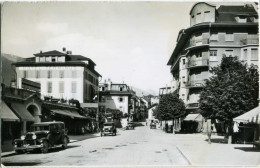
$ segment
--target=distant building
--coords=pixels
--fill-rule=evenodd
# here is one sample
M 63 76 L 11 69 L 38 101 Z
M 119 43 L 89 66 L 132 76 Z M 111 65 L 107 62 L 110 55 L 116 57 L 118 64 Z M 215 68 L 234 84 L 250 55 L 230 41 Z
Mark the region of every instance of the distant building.
M 81 103 L 91 103 L 97 94 L 98 92 L 98 86 L 99 80 L 97 79 L 101 76 L 95 69 L 95 63 L 89 58 L 85 57 L 81 55 L 73 55 L 71 51 L 67 51 L 63 47 L 63 52 L 55 51 L 41 52 L 33 55 L 36 57 L 30 58 L 26 61 L 14 63 L 16 67 L 17 81 L 17 87 L 22 89 L 22 79 L 24 78 L 36 82 L 40 83 L 41 87 L 41 95 L 54 98 L 68 100 L 72 99 L 77 100 Z
M 190 13 L 190 28 L 180 30 L 175 48 L 169 60 L 167 65 L 171 66 L 171 70 L 174 80 L 173 80 L 180 98 L 183 100 L 186 105 L 186 109 L 191 113 L 196 113 L 196 111 L 199 107 L 199 102 L 200 92 L 205 83 L 205 79 L 209 79 L 212 74 L 209 73 L 210 68 L 219 65 L 224 54 L 225 56 L 232 57 L 237 56 L 239 60 L 243 61 L 249 65 L 251 64 L 258 65 L 258 49 L 259 45 L 258 22 L 258 14 L 253 5 L 247 4 L 243 6 L 226 6 L 222 5 L 218 8 L 214 5 L 203 2 L 199 2 L 192 6 Z M 165 94 L 170 88 L 164 88 Z
M 113 82 L 109 79 L 107 79 L 109 80 L 99 84 L 99 106 L 104 108 L 105 109 L 109 108 L 112 109 L 117 109 L 123 112 L 123 114 L 130 114 L 131 99 L 132 95 L 135 95 L 135 92 L 131 90 L 127 84 L 121 83 L 111 83 Z

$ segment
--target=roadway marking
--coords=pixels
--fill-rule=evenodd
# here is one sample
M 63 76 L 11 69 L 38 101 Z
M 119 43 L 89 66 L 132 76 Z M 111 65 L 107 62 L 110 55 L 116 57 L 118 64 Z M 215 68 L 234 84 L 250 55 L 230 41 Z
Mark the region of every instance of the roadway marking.
M 185 157 L 187 156 L 182 152 L 178 146 L 176 146 L 176 147 L 179 152 L 184 158 L 188 163 L 190 165 L 192 165 L 191 161 L 187 158 L 189 157 Z

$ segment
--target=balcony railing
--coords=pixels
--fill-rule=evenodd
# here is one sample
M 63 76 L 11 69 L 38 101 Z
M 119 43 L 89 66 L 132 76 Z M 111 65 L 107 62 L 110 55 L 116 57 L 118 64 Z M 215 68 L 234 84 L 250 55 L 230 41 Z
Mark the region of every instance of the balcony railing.
M 254 44 L 259 44 L 259 38 L 255 37 L 256 38 L 247 38 L 240 41 L 241 43 L 241 45 L 245 45 Z
M 190 88 L 194 87 L 199 88 L 200 87 L 204 87 L 205 85 L 205 80 L 191 80 L 187 82 L 186 87 Z
M 188 61 L 187 65 L 186 63 L 186 68 L 198 67 L 207 66 L 209 65 L 209 59 L 204 59 L 200 60 L 192 60 Z
M 199 108 L 199 103 L 189 103 L 186 105 L 186 109 L 194 109 Z
M 208 45 L 209 43 L 209 38 L 204 38 L 199 40 L 197 39 L 198 40 L 192 39 L 191 38 L 188 48 L 189 48 L 197 46 Z

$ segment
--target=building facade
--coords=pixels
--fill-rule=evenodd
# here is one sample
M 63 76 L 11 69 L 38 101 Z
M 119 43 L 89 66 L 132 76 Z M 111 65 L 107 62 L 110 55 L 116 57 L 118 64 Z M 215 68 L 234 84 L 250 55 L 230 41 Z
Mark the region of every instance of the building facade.
M 41 52 L 33 55 L 36 57 L 30 58 L 26 61 L 14 63 L 16 68 L 17 82 L 17 87 L 22 89 L 22 78 L 32 81 L 40 83 L 41 87 L 41 95 L 48 97 L 52 97 L 57 99 L 70 100 L 77 100 L 81 103 L 89 103 L 93 102 L 93 98 L 97 95 L 98 89 L 98 79 L 101 75 L 95 70 L 95 63 L 90 59 L 86 57 L 79 55 L 72 55 L 71 51 L 67 51 L 64 47 L 62 52 L 57 51 Z
M 100 101 L 99 102 L 99 106 L 104 108 L 105 109 L 109 108 L 112 109 L 117 109 L 123 112 L 123 114 L 130 114 L 131 100 L 132 95 L 136 94 L 131 90 L 127 84 L 121 83 L 123 84 L 117 83 L 112 83 L 112 81 L 108 79 L 108 81 L 104 81 L 106 82 L 100 84 L 99 87 L 99 97 Z
M 216 6 L 205 2 L 200 2 L 193 5 L 190 12 L 190 28 L 180 30 L 175 48 L 169 60 L 167 65 L 171 66 L 171 72 L 173 76 L 173 80 L 179 95 L 180 99 L 182 99 L 186 105 L 186 109 L 191 113 L 195 113 L 199 106 L 200 91 L 204 87 L 205 79 L 208 79 L 211 75 L 209 72 L 210 68 L 219 65 L 223 56 L 233 57 L 237 56 L 239 60 L 243 61 L 249 65 L 253 64 L 258 66 L 258 48 L 259 44 L 258 31 L 258 15 L 256 10 L 253 5 L 248 4 L 243 6 L 224 6 L 222 5 L 216 9 Z

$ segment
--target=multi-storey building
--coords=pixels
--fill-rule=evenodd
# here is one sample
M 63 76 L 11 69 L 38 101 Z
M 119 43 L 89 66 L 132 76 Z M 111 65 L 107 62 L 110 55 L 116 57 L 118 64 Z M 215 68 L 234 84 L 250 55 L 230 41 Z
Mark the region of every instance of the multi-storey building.
M 131 96 L 136 94 L 129 88 L 130 87 L 126 84 L 122 83 L 112 83 L 110 79 L 107 80 L 109 81 L 104 81 L 106 82 L 100 84 L 99 87 L 99 100 L 100 98 L 99 105 L 100 107 L 104 107 L 106 109 L 108 108 L 113 109 L 117 109 L 123 112 L 123 114 L 130 114 L 131 100 Z
M 30 58 L 26 61 L 14 63 L 16 67 L 17 81 L 17 87 L 22 89 L 22 79 L 24 78 L 36 82 L 40 83 L 41 87 L 41 95 L 54 98 L 68 100 L 72 99 L 77 100 L 81 103 L 89 103 L 93 102 L 93 98 L 97 95 L 98 89 L 98 79 L 101 75 L 95 70 L 95 63 L 89 58 L 85 57 L 81 55 L 72 55 L 71 51 L 67 51 L 64 47 L 62 52 L 57 51 L 41 52 L 33 55 L 36 57 Z
M 199 2 L 192 6 L 190 13 L 190 28 L 180 30 L 175 48 L 169 60 L 167 65 L 171 66 L 171 70 L 180 98 L 186 103 L 186 109 L 190 111 L 190 113 L 195 112 L 199 106 L 198 101 L 200 96 L 200 92 L 205 83 L 205 79 L 208 79 L 211 75 L 208 70 L 212 67 L 219 65 L 224 54 L 225 55 L 231 57 L 237 56 L 239 60 L 243 61 L 249 65 L 251 64 L 258 65 L 258 48 L 259 44 L 258 31 L 258 14 L 254 6 L 249 4 L 242 6 L 227 6 L 221 5 L 217 9 L 215 5 L 203 2 Z

